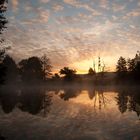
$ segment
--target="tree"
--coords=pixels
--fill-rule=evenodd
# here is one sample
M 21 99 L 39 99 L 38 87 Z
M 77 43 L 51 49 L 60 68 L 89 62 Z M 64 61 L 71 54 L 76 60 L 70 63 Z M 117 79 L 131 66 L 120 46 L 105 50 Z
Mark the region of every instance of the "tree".
M 6 73 L 5 79 L 6 83 L 12 83 L 16 81 L 17 79 L 18 73 L 17 66 L 14 60 L 8 55 L 6 55 L 3 61 L 3 64 L 2 62 L 4 69 L 5 67 Z
M 127 62 L 128 72 L 133 72 L 135 68 L 135 59 L 128 59 Z
M 43 79 L 46 80 L 46 78 L 51 76 L 51 67 L 52 69 L 51 63 L 49 58 L 46 58 L 48 57 L 44 54 L 41 58 L 42 67 L 43 73 Z
M 23 81 L 26 82 L 34 82 L 43 80 L 43 76 L 42 63 L 40 59 L 40 58 L 33 56 L 35 57 L 31 57 L 27 59 L 25 59 L 19 62 L 20 73 Z
M 8 0 L 0 0 L 0 33 L 1 35 L 3 31 L 6 27 L 6 23 L 8 22 L 4 14 L 4 13 L 7 9 L 5 5 L 6 2 L 7 4 Z M 5 53 L 5 49 L 4 51 L 1 47 L 1 43 L 5 40 L 1 37 L 0 38 L 0 84 L 4 82 L 5 70 L 5 69 L 2 64 L 2 60 Z
M 119 76 L 120 77 L 124 77 L 126 75 L 127 71 L 127 63 L 125 59 L 126 58 L 120 57 L 117 63 L 116 70 L 117 68 L 117 72 Z
M 91 68 L 89 68 L 88 72 L 89 76 L 90 74 L 91 76 L 96 74 L 94 70 Z
M 135 59 L 134 57 L 135 63 L 135 67 L 133 71 L 134 71 L 134 75 L 135 79 L 140 81 L 140 54 L 139 50 L 136 54 Z
M 128 72 L 129 76 L 132 76 L 130 77 L 136 80 L 140 80 L 140 55 L 139 51 L 138 51 L 135 56 L 136 57 L 132 59 L 128 59 L 127 64 L 128 70 L 129 74 Z
M 60 77 L 58 73 L 55 73 L 52 78 L 54 80 L 60 80 Z
M 6 2 L 7 4 L 8 0 L 0 0 L 0 34 L 2 34 L 2 32 L 6 27 L 6 23 L 8 22 L 4 14 L 6 12 L 7 8 L 5 5 Z M 3 39 L 0 39 L 0 42 L 3 42 Z
M 60 70 L 60 74 L 63 75 L 64 75 L 64 79 L 67 81 L 71 81 L 75 79 L 76 75 L 76 70 L 71 69 L 67 67 L 64 67 L 64 68 Z
M 5 72 L 5 68 L 3 64 L 3 60 L 5 55 L 5 50 L 0 50 L 0 84 L 3 84 L 4 82 L 4 78 L 6 73 Z

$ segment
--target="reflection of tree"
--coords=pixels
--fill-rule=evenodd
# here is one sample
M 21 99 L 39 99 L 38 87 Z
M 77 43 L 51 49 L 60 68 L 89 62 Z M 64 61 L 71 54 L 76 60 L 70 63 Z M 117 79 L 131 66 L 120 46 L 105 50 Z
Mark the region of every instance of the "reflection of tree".
M 66 89 L 62 92 L 60 92 L 60 95 L 61 99 L 62 99 L 66 101 L 67 101 L 71 98 L 73 98 L 77 97 L 79 93 L 78 90 L 74 89 Z
M 129 97 L 129 102 L 128 107 L 129 111 L 133 111 L 137 113 L 137 116 L 140 116 L 140 94 L 139 93 L 135 93 L 137 94 L 134 94 L 130 96 Z
M 18 101 L 18 93 L 17 89 L 11 88 L 2 88 L 4 89 L 0 89 L 0 103 L 4 112 L 6 113 L 10 113 L 15 107 Z
M 126 112 L 127 108 L 128 98 L 125 94 L 125 92 L 122 92 L 118 94 L 118 97 L 116 97 L 118 107 L 121 113 L 122 113 Z
M 99 106 L 99 110 L 101 110 L 103 106 L 104 107 L 105 107 L 107 100 L 104 95 L 103 91 L 94 91 L 94 99 L 93 97 L 94 104 L 94 108 L 96 108 L 97 104 Z
M 50 105 L 52 104 L 52 94 L 46 93 L 45 89 L 39 88 L 21 88 L 23 89 L 11 88 L 7 87 L 5 88 L 1 88 L 0 91 L 0 104 L 2 108 L 2 110 L 6 113 L 10 113 L 16 107 L 17 107 L 23 111 L 28 112 L 34 115 L 35 115 L 43 111 L 44 117 L 48 113 L 50 109 Z
M 121 113 L 123 113 L 127 111 L 128 109 L 128 111 L 132 111 L 136 112 L 139 117 L 140 115 L 140 94 L 139 94 L 140 92 L 137 90 L 132 90 L 131 92 L 131 89 L 128 93 L 128 91 L 123 92 L 125 91 L 122 92 L 122 91 L 119 92 L 117 97 L 116 98 L 118 107 Z
M 46 110 L 43 112 L 46 112 L 48 106 L 50 106 L 51 102 L 51 96 L 47 95 L 45 95 L 45 90 L 40 88 L 33 89 L 29 88 L 29 89 L 27 88 L 25 89 L 23 89 L 21 95 L 21 101 L 20 99 L 21 106 L 19 107 L 22 111 L 26 111 L 30 113 L 36 115 L 34 114 L 38 114 L 42 109 Z
M 91 100 L 95 97 L 95 90 L 91 89 L 88 90 L 88 95 Z
M 44 118 L 47 114 L 48 112 L 49 114 L 51 103 L 52 105 L 52 94 L 48 94 L 50 93 L 48 92 L 44 94 L 43 103 L 42 105 L 43 113 Z

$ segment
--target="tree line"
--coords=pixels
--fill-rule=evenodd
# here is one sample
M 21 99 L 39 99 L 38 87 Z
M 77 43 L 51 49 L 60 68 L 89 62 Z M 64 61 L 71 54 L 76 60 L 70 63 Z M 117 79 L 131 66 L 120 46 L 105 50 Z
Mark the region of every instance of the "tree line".
M 0 81 L 1 85 L 3 83 L 8 84 L 17 82 L 30 83 L 44 82 L 49 79 L 57 81 L 58 80 L 63 79 L 65 81 L 73 81 L 79 78 L 77 74 L 75 69 L 70 69 L 69 67 L 65 67 L 62 69 L 60 69 L 59 74 L 57 73 L 53 75 L 52 72 L 52 66 L 49 58 L 45 55 L 44 55 L 41 57 L 33 56 L 26 59 L 22 59 L 21 61 L 16 64 L 16 63 L 13 58 L 6 53 L 5 50 L 0 50 Z M 140 80 L 140 52 L 137 52 L 134 58 L 130 59 L 131 58 L 127 59 L 121 56 L 118 61 L 116 67 L 117 80 L 123 81 L 125 80 L 126 81 L 139 82 Z M 89 79 L 92 78 L 97 77 L 94 79 L 98 78 L 98 74 L 91 68 L 90 67 L 88 73 Z M 60 75 L 62 75 L 62 79 L 61 76 Z
M 138 81 L 140 81 L 140 53 L 138 50 L 134 58 L 130 59 L 130 58 L 127 59 L 121 56 L 118 61 L 116 66 L 117 78 L 121 80 L 128 80 L 135 81 L 133 80 Z
M 16 64 L 15 60 L 9 55 L 4 51 L 6 50 L 0 50 L 0 83 L 3 84 L 8 84 L 20 82 L 27 83 L 31 83 L 44 82 L 48 80 L 49 79 L 56 80 L 56 81 L 60 79 L 60 76 L 61 74 L 65 81 L 73 81 L 76 77 L 76 70 L 72 69 L 68 68 L 70 67 L 65 67 L 62 69 L 60 69 L 59 74 L 57 73 L 53 75 L 52 72 L 52 66 L 49 58 L 45 55 L 44 55 L 41 57 L 33 56 L 26 59 L 22 59 L 21 61 Z
M 0 81 L 1 83 L 5 83 L 7 84 L 21 81 L 24 82 L 28 83 L 32 82 L 36 82 L 45 81 L 51 74 L 51 65 L 50 60 L 46 57 L 48 56 L 44 55 L 41 57 L 35 57 L 37 56 L 30 57 L 26 59 L 21 60 L 17 65 L 13 58 L 4 52 L 1 52 L 0 55 L 0 65 L 1 69 L 0 74 Z

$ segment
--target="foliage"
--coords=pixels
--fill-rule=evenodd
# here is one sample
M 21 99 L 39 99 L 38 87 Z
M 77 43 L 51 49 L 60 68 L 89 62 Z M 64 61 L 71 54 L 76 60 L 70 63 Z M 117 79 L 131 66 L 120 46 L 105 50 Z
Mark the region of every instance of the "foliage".
M 118 61 L 117 63 L 117 67 L 116 65 L 117 72 L 126 72 L 127 70 L 127 63 L 124 57 L 121 56 Z
M 6 27 L 6 23 L 8 22 L 4 14 L 7 9 L 7 7 L 5 5 L 6 2 L 7 4 L 8 0 L 0 0 L 0 34 L 2 34 L 2 32 Z M 4 41 L 2 40 L 4 39 L 0 39 L 0 42 Z
M 121 56 L 118 61 L 117 63 L 116 70 L 117 68 L 118 77 L 120 78 L 124 78 L 126 76 L 127 68 L 127 62 L 125 58 Z
M 51 67 L 50 60 L 45 56 L 41 58 L 33 56 L 34 57 L 31 57 L 27 59 L 21 60 L 19 63 L 20 74 L 23 81 L 27 82 L 31 82 L 35 81 L 33 82 L 37 81 L 46 80 L 46 78 L 49 74 L 50 76 Z
M 40 59 L 40 58 L 33 56 L 35 57 L 31 57 L 27 59 L 25 59 L 19 62 L 20 71 L 21 75 L 23 81 L 27 82 L 31 82 L 41 80 L 43 79 L 42 67 L 42 63 Z
M 97 73 L 91 68 L 89 68 L 88 73 L 90 75 L 95 75 Z
M 3 65 L 5 69 L 6 73 L 5 79 L 6 83 L 14 83 L 17 78 L 18 73 L 17 66 L 14 60 L 8 55 L 6 55 L 3 61 Z
M 60 78 L 59 74 L 57 73 L 55 73 L 52 78 L 54 80 L 59 80 Z
M 127 76 L 127 79 L 130 80 L 140 81 L 140 52 L 138 51 L 135 56 L 135 57 L 131 59 L 129 58 L 126 62 L 126 59 L 122 57 L 119 58 L 118 62 L 116 67 L 119 78 L 123 78 Z
M 4 13 L 7 9 L 7 6 L 6 8 L 5 3 L 8 3 L 8 0 L 0 0 L 0 34 L 2 34 L 2 31 L 7 27 L 5 26 L 8 21 L 7 20 L 4 14 Z M 5 72 L 5 68 L 2 64 L 2 60 L 3 60 L 5 53 L 5 49 L 4 51 L 1 47 L 1 43 L 5 40 L 0 37 L 0 84 L 4 82 Z
M 43 79 L 46 80 L 46 78 L 51 76 L 51 67 L 52 69 L 51 63 L 49 58 L 46 58 L 48 57 L 44 54 L 41 58 L 42 67 L 43 73 Z
M 135 68 L 135 59 L 130 59 L 130 57 L 127 61 L 128 72 L 133 72 L 133 71 Z
M 0 50 L 0 84 L 3 84 L 4 82 L 4 78 L 6 73 L 5 72 L 6 69 L 5 68 L 3 64 L 3 60 L 5 55 L 5 50 Z
M 71 81 L 75 79 L 76 75 L 76 70 L 71 69 L 68 67 L 64 67 L 64 68 L 60 70 L 60 74 L 63 75 L 64 75 L 64 79 L 67 81 Z

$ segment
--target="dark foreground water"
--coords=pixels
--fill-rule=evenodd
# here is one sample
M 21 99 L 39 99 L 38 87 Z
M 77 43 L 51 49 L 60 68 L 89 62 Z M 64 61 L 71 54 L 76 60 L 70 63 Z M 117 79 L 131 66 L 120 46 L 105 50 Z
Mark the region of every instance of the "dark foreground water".
M 0 135 L 6 140 L 140 140 L 140 89 L 113 89 L 115 90 L 100 88 L 90 88 L 86 89 L 74 88 L 56 89 L 34 88 L 36 87 L 28 88 L 24 88 L 18 89 L 7 87 L 0 90 Z

